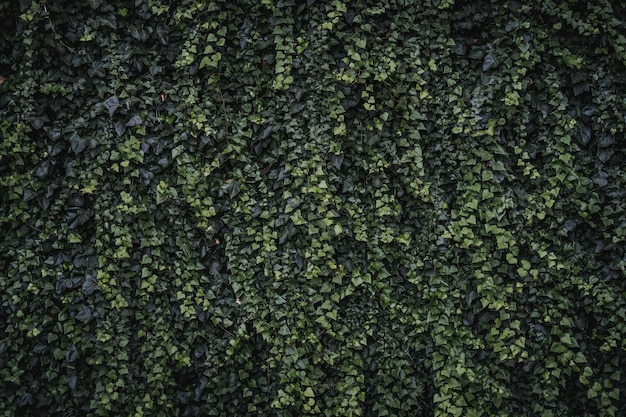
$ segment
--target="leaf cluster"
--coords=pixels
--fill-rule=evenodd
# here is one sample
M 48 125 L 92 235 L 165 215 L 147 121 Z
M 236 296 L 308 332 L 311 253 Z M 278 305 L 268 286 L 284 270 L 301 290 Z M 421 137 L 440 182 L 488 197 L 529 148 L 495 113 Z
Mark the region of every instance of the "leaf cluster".
M 0 254 L 0 415 L 189 416 L 223 415 L 436 416 L 522 415 L 527 416 L 624 415 L 626 340 L 626 235 L 624 147 L 626 80 L 626 8 L 609 2 L 429 1 L 262 0 L 256 1 L 141 0 L 68 2 L 0 2 L 9 22 L 0 36 Z

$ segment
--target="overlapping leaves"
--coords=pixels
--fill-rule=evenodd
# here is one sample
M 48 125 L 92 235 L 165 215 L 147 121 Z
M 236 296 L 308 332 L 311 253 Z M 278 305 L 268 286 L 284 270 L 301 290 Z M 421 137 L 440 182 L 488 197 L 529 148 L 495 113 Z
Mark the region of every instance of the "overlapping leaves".
M 12 21 L 0 38 L 0 62 L 1 122 L 0 173 L 2 244 L 0 375 L 4 415 L 310 415 L 623 415 L 624 313 L 623 109 L 625 47 L 623 7 L 606 3 L 433 2 L 271 1 L 125 1 L 112 4 L 96 0 L 85 2 L 3 2 L 0 7 Z

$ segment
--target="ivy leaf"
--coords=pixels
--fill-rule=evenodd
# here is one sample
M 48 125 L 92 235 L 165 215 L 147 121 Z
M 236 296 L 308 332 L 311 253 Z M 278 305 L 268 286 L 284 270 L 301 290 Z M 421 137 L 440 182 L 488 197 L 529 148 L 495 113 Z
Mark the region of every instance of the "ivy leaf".
M 23 201 L 26 202 L 27 202 L 37 197 L 37 193 L 30 188 L 26 188 L 23 192 Z
M 305 105 L 304 103 L 294 102 L 290 104 L 290 114 L 294 115 L 300 112 L 304 109 Z
M 117 135 L 119 137 L 123 135 L 125 133 L 126 129 L 123 123 L 121 122 L 116 122 L 114 126 L 115 132 Z
M 76 319 L 84 324 L 88 324 L 93 318 L 93 309 L 90 307 L 86 306 L 82 306 L 80 310 L 76 315 Z
M 31 126 L 32 125 L 34 129 L 41 129 L 45 124 L 45 123 L 50 121 L 47 115 L 43 115 L 39 117 L 35 117 L 31 122 Z
M 128 121 L 126 124 L 126 127 L 131 127 L 142 124 L 142 120 L 140 116 L 136 115 L 133 115 Z
M 89 274 L 87 274 L 84 282 L 82 285 L 82 290 L 83 294 L 87 296 L 90 295 L 98 289 L 98 284 L 97 280 L 93 275 Z
M 467 49 L 465 45 L 462 41 L 458 40 L 454 43 L 456 44 L 451 48 L 451 52 L 457 55 L 461 56 L 466 54 Z
M 69 138 L 71 149 L 75 154 L 79 154 L 85 149 L 87 145 L 87 141 L 82 138 L 76 133 L 75 133 Z
M 585 126 L 581 126 L 578 130 L 578 138 L 580 142 L 584 145 L 586 145 L 590 142 L 592 134 L 591 135 L 591 130 L 589 127 Z
M 592 179 L 593 183 L 600 187 L 605 187 L 608 183 L 608 177 L 609 177 L 607 172 L 600 170 L 595 174 L 593 175 Z
M 270 125 L 268 125 L 263 129 L 262 136 L 261 134 L 262 139 L 265 139 L 270 136 L 271 133 L 273 132 L 274 126 Z
M 344 154 L 342 153 L 338 154 L 333 154 L 331 157 L 333 165 L 338 169 L 341 169 L 344 159 Z
M 237 182 L 238 181 L 232 181 L 229 185 L 229 194 L 230 198 L 234 198 L 235 197 L 239 194 L 240 190 L 240 188 Z
M 604 163 L 606 162 L 613 156 L 614 152 L 613 148 L 603 148 L 599 147 L 597 151 L 597 156 L 600 161 Z
M 67 350 L 65 354 L 65 360 L 70 363 L 76 362 L 80 357 L 80 352 L 75 344 L 71 344 Z
M 71 390 L 74 391 L 76 390 L 77 380 L 77 376 L 75 372 L 72 372 L 70 375 L 66 376 L 66 381 Z
M 118 108 L 120 104 L 119 99 L 115 96 L 108 99 L 104 102 L 104 105 L 108 112 L 110 117 L 112 117 Z
M 487 72 L 488 71 L 494 66 L 495 62 L 496 62 L 494 57 L 493 54 L 489 53 L 484 57 L 482 67 L 483 72 Z
M 51 167 L 50 161 L 49 160 L 45 160 L 41 162 L 40 162 L 38 166 L 36 168 L 34 173 L 36 177 L 41 179 L 45 178 L 49 175 Z

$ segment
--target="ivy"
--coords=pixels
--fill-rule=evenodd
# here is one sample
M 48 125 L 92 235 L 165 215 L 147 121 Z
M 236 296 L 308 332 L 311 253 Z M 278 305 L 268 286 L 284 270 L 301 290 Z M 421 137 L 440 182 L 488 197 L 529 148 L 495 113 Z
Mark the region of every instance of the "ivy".
M 345 416 L 623 415 L 626 323 L 623 147 L 626 44 L 623 6 L 604 2 L 520 2 L 287 0 L 228 1 L 161 0 L 62 2 L 0 2 L 6 22 L 0 34 L 0 180 L 0 322 L 0 385 L 3 416 L 22 415 L 308 415 Z

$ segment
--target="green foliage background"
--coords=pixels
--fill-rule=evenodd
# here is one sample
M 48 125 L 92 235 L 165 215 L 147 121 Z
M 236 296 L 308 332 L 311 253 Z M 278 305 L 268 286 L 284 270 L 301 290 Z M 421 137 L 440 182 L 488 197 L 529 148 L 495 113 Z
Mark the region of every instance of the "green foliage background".
M 337 416 L 625 416 L 626 295 L 624 133 L 626 113 L 626 9 L 619 1 L 411 1 L 275 0 L 247 1 L 147 0 L 101 1 L 0 1 L 5 26 L 0 36 L 0 76 L 0 203 L 0 415 L 99 416 L 314 415 Z

